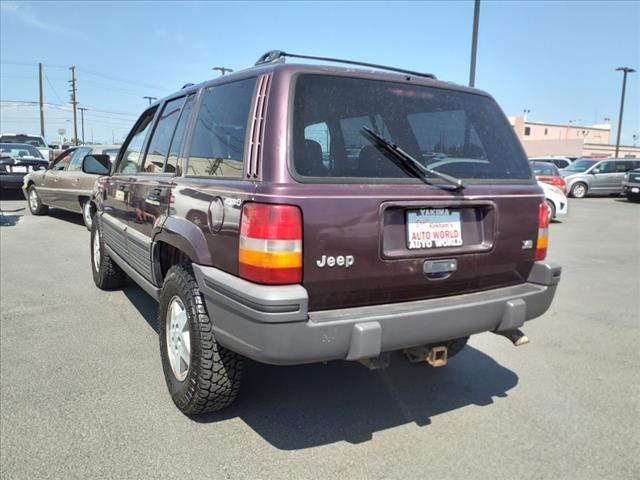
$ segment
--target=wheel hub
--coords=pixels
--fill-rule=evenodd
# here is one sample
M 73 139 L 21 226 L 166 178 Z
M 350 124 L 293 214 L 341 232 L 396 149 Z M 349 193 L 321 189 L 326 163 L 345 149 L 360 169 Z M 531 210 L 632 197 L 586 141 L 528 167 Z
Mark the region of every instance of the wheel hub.
M 99 231 L 97 229 L 94 234 L 93 247 L 93 262 L 96 272 L 98 272 L 100 268 L 100 263 L 101 257 L 100 259 L 101 252 Z
M 188 318 L 184 305 L 178 296 L 174 296 L 169 303 L 165 321 L 167 353 L 173 374 L 178 381 L 183 381 L 186 379 L 190 365 L 190 335 Z
M 38 199 L 36 191 L 33 188 L 30 192 L 29 197 L 30 205 L 32 210 L 36 210 L 38 206 Z

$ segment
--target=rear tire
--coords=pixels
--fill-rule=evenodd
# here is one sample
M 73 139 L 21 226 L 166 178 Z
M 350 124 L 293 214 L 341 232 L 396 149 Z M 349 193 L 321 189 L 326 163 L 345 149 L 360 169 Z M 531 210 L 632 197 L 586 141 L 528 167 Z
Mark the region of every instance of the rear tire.
M 31 214 L 38 216 L 46 214 L 48 210 L 48 206 L 44 205 L 41 200 L 39 195 L 34 185 L 31 185 L 28 190 L 28 204 Z
M 94 209 L 92 204 L 90 200 L 86 200 L 83 204 L 82 211 L 83 220 L 86 227 L 90 232 L 92 230 L 94 213 Z
M 463 337 L 447 341 L 440 344 L 447 347 L 447 358 L 449 359 L 453 357 L 459 353 L 464 349 L 467 344 L 469 337 Z
M 161 292 L 158 322 L 161 357 L 166 382 L 174 404 L 186 415 L 191 416 L 220 410 L 232 404 L 237 396 L 240 387 L 243 369 L 243 360 L 241 356 L 218 344 L 214 336 L 212 323 L 190 266 L 185 264 L 171 266 L 166 276 Z
M 91 263 L 94 282 L 99 289 L 106 290 L 112 290 L 122 287 L 126 281 L 127 277 L 125 273 L 111 258 L 106 251 L 101 226 L 99 221 L 94 221 L 91 233 Z
M 551 220 L 555 219 L 556 215 L 556 211 L 555 206 L 550 200 L 545 200 L 545 203 L 547 207 L 549 216 L 549 220 Z
M 574 198 L 584 198 L 586 195 L 588 190 L 587 185 L 581 182 L 576 182 L 572 187 L 570 192 L 570 196 Z

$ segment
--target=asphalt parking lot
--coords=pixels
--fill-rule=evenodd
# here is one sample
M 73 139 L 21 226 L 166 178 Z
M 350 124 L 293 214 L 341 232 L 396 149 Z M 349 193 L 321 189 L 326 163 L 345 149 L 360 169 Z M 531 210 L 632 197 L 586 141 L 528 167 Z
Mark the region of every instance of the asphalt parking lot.
M 31 217 L 23 199 L 1 201 L 4 214 L 0 233 L 0 305 L 0 476 L 4 479 L 69 478 L 386 478 L 528 478 L 613 479 L 640 478 L 640 206 L 614 197 L 571 201 L 567 218 L 551 225 L 549 258 L 564 265 L 562 281 L 550 312 L 524 326 L 532 343 L 515 349 L 506 339 L 488 333 L 471 338 L 470 346 L 442 369 L 408 363 L 398 356 L 385 371 L 369 371 L 358 364 L 344 362 L 296 367 L 275 367 L 249 363 L 238 405 L 218 414 L 190 420 L 173 407 L 161 372 L 154 301 L 133 283 L 121 291 L 102 292 L 93 285 L 89 261 L 89 235 L 78 215 L 52 210 L 48 217 Z

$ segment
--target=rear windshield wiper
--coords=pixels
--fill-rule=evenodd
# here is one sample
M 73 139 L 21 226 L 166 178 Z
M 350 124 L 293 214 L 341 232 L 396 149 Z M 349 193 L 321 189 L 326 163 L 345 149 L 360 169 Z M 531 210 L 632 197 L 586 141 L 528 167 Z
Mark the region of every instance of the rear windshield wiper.
M 409 175 L 419 178 L 429 185 L 435 185 L 429 181 L 428 176 L 440 178 L 455 188 L 453 190 L 458 191 L 466 187 L 461 180 L 449 175 L 435 171 L 424 166 L 412 156 L 393 143 L 364 125 L 361 130 L 362 134 L 384 153 L 391 154 L 387 157 L 402 170 Z

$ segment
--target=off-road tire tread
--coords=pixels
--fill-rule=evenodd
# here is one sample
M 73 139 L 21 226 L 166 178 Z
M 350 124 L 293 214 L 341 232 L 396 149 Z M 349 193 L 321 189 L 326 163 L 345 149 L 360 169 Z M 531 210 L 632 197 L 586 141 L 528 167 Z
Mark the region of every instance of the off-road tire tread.
M 211 320 L 207 312 L 205 303 L 194 276 L 192 268 L 188 263 L 180 263 L 171 267 L 167 273 L 164 285 L 174 282 L 188 313 L 191 331 L 191 363 L 186 382 L 190 382 L 189 389 L 180 397 L 172 396 L 175 404 L 185 415 L 193 416 L 216 411 L 226 408 L 234 402 L 239 392 L 243 371 L 243 357 L 218 344 L 214 336 Z M 168 386 L 173 373 L 170 366 L 165 358 L 166 354 L 162 347 L 165 335 L 164 326 L 166 308 L 159 308 L 158 325 L 162 325 L 160 332 L 160 340 L 163 359 L 163 369 Z M 161 299 L 162 305 L 171 299 Z M 193 331 L 194 323 L 198 331 Z
M 127 277 L 126 273 L 110 258 L 105 249 L 104 237 L 101 232 L 100 236 L 101 250 L 101 263 L 99 271 L 95 272 L 93 264 L 93 243 L 95 231 L 99 229 L 101 230 L 101 226 L 95 217 L 91 233 L 90 256 L 91 265 L 94 281 L 97 287 L 103 290 L 112 290 L 121 288 L 126 283 Z
M 34 185 L 31 185 L 28 189 L 28 194 L 27 203 L 31 214 L 37 216 L 41 216 L 47 214 L 48 210 L 48 206 L 43 204 L 41 199 Z M 35 190 L 38 197 L 38 208 L 34 210 L 32 209 L 30 200 L 31 190 Z

